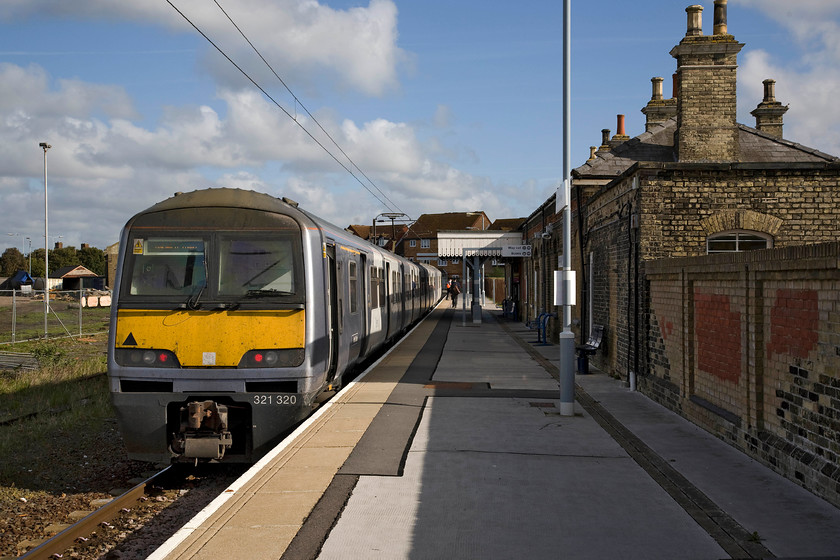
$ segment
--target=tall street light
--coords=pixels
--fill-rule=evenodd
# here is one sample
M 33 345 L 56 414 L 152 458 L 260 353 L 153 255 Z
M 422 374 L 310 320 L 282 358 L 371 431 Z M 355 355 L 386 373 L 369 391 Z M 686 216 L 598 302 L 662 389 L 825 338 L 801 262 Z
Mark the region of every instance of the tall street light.
M 394 224 L 395 220 L 401 217 L 409 218 L 406 214 L 399 212 L 387 212 L 378 214 L 373 220 L 373 225 L 371 237 L 374 239 L 374 243 L 376 244 L 376 225 L 377 221 L 381 216 L 391 220 L 391 236 L 392 250 L 394 253 L 396 248 L 395 246 L 396 242 L 395 235 L 395 228 Z
M 46 340 L 48 336 L 49 294 L 49 267 L 48 246 L 49 242 L 48 229 L 48 212 L 47 179 L 47 151 L 52 147 L 48 143 L 42 142 L 38 145 L 43 149 L 44 157 L 44 175 L 45 197 L 44 201 L 45 215 L 45 231 L 44 235 L 45 241 L 45 253 L 44 304 L 44 334 Z

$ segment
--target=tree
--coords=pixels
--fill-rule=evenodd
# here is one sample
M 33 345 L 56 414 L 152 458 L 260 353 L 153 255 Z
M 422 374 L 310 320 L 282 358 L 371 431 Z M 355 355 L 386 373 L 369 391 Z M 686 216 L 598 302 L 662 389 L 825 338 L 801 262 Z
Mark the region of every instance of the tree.
M 85 247 L 78 251 L 78 256 L 80 263 L 88 269 L 100 276 L 106 276 L 107 269 L 105 252 L 100 249 L 92 247 Z
M 44 277 L 45 256 L 45 252 L 43 248 L 39 248 L 31 252 L 31 257 L 32 269 L 31 274 L 33 278 Z
M 5 250 L 0 258 L 0 276 L 9 277 L 13 276 L 18 270 L 26 270 L 25 259 L 22 253 L 16 248 L 12 247 Z
M 77 251 L 73 246 L 51 250 L 49 256 L 50 274 L 61 268 L 69 266 L 77 266 L 81 264 Z

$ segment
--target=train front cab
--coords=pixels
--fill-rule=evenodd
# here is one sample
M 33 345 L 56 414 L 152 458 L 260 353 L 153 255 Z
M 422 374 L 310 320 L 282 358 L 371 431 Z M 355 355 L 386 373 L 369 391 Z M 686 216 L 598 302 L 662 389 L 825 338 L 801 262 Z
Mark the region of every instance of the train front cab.
M 250 462 L 269 448 L 286 429 L 311 412 L 310 403 L 326 378 L 329 337 L 318 331 L 316 308 L 325 308 L 313 302 L 307 314 L 306 292 L 324 294 L 323 276 L 304 274 L 304 249 L 320 255 L 321 244 L 304 235 L 298 222 L 287 215 L 231 208 L 201 209 L 177 208 L 138 216 L 124 230 L 112 316 L 108 366 L 112 399 L 130 458 L 151 461 L 206 459 Z

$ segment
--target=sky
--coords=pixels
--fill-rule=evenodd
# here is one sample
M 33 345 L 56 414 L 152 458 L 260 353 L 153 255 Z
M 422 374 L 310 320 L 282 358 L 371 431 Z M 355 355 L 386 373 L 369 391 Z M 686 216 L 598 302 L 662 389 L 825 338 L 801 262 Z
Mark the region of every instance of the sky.
M 46 141 L 49 245 L 106 247 L 118 241 L 121 228 L 133 214 L 175 194 L 213 186 L 250 189 L 298 201 L 303 208 L 339 226 L 370 223 L 381 212 L 401 212 L 413 220 L 425 213 L 484 210 L 491 219 L 527 217 L 554 192 L 563 179 L 563 2 L 559 0 L 170 0 L 0 0 L 0 252 L 13 245 L 24 252 L 44 246 L 44 152 L 38 145 Z M 676 60 L 668 53 L 686 35 L 686 7 L 694 2 L 703 6 L 703 33 L 712 34 L 714 0 L 571 0 L 571 167 L 582 165 L 605 127 L 615 133 L 617 114 L 626 114 L 626 132 L 632 137 L 645 132 L 642 109 L 651 97 L 651 77 L 665 77 L 665 97 L 669 97 Z M 738 123 L 756 125 L 749 112 L 763 99 L 763 79 L 776 79 L 776 99 L 790 107 L 785 116 L 785 138 L 836 156 L 840 151 L 840 0 L 728 0 L 728 30 L 743 46 L 738 59 Z

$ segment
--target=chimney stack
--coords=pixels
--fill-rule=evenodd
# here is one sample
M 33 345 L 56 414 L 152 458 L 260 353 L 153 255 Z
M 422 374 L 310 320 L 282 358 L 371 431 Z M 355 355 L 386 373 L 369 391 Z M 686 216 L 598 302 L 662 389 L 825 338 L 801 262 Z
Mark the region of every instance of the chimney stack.
M 715 0 L 715 35 L 703 36 L 701 28 L 702 6 L 688 6 L 688 27 L 686 35 L 669 53 L 677 60 L 677 121 L 676 144 L 678 162 L 731 162 L 740 160 L 739 129 L 736 120 L 736 87 L 737 55 L 744 45 L 736 41 L 731 34 L 717 34 L 726 30 L 726 0 Z
M 646 115 L 646 121 L 645 129 L 648 133 L 654 124 L 662 123 L 676 115 L 676 101 L 674 98 L 666 100 L 663 95 L 663 87 L 664 79 L 660 77 L 651 78 L 652 88 L 652 94 L 651 99 L 645 107 L 641 109 L 641 112 Z
M 763 80 L 764 88 L 764 100 L 750 113 L 756 118 L 756 129 L 766 134 L 780 139 L 783 138 L 783 115 L 788 110 L 788 106 L 784 106 L 775 99 L 775 80 L 769 79 Z

